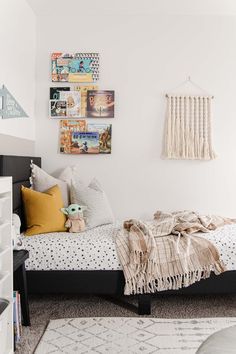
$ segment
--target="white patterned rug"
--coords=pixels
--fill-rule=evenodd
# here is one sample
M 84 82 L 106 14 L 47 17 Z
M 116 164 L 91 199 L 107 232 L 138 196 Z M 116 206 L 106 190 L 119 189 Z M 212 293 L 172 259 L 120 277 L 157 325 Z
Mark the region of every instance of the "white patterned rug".
M 236 324 L 236 317 L 226 318 L 177 319 L 139 318 L 117 317 L 99 317 L 95 318 L 80 318 L 51 320 L 34 354 L 57 354 L 61 353 L 74 354 L 86 354 L 98 353 L 115 354 L 119 353 L 126 354 L 132 353 L 136 354 L 140 353 L 181 354 L 194 354 L 202 342 L 211 334 L 219 330 Z

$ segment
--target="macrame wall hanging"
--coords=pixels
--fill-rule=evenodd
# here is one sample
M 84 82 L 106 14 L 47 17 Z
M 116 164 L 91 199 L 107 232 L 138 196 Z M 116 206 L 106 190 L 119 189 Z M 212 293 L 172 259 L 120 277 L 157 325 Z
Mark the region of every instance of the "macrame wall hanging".
M 213 97 L 207 94 L 201 95 L 179 95 L 175 94 L 171 95 L 167 94 L 167 108 L 166 123 L 164 141 L 164 157 L 171 159 L 189 159 L 210 160 L 216 157 L 212 147 L 212 141 L 211 137 L 212 133 L 211 126 L 211 105 Z M 199 89 L 199 86 L 193 83 L 189 77 L 187 81 Z

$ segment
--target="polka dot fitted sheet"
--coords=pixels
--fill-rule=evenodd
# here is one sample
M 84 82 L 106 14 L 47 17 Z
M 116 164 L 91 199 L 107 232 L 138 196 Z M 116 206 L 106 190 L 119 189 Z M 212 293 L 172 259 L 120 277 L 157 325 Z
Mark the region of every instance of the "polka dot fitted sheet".
M 114 240 L 117 232 L 122 224 L 116 223 L 117 224 L 106 225 L 94 228 L 81 233 L 75 234 L 62 232 L 56 233 L 51 233 L 32 236 L 22 236 L 22 245 L 20 248 L 29 250 L 30 258 L 26 261 L 26 269 L 29 270 L 122 270 L 117 254 Z M 236 225 L 228 225 L 209 233 L 199 233 L 196 235 L 209 239 L 212 243 L 216 245 L 225 264 L 228 270 L 236 270 Z

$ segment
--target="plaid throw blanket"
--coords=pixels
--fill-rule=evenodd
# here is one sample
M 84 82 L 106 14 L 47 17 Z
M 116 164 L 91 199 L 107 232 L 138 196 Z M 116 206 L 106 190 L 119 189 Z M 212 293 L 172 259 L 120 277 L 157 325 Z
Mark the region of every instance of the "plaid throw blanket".
M 226 224 L 232 223 L 236 222 L 236 220 L 215 216 L 207 216 L 199 215 L 194 212 L 185 211 L 170 213 L 165 213 L 157 211 L 154 216 L 154 220 L 146 223 L 133 219 L 124 222 L 124 228 L 118 232 L 115 240 L 118 254 L 124 272 L 125 280 L 125 295 L 145 293 L 151 293 L 156 291 L 173 290 L 188 286 L 202 279 L 209 278 L 211 271 L 218 275 L 226 270 L 224 264 L 222 263 L 217 249 L 211 242 L 204 238 L 191 234 L 199 231 L 204 232 L 208 232 Z

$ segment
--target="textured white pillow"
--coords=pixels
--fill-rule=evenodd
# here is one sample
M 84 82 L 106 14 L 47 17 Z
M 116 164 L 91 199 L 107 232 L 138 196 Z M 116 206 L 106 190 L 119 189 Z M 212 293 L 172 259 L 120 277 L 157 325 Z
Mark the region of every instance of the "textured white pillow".
M 85 186 L 78 178 L 74 178 L 72 182 L 71 189 L 71 202 L 80 204 L 86 206 L 87 210 L 84 211 L 84 215 L 86 219 L 87 228 L 91 228 L 106 224 L 114 223 L 114 218 L 113 213 L 106 195 L 99 182 L 94 178 L 89 185 Z
M 61 191 L 64 204 L 66 208 L 69 204 L 69 191 L 73 174 L 74 167 L 66 167 L 62 172 L 58 178 L 56 178 L 52 176 L 47 173 L 42 169 L 33 163 L 31 166 L 32 171 L 31 176 L 32 186 L 34 190 L 41 192 L 43 192 L 52 187 L 55 185 L 59 186 Z

